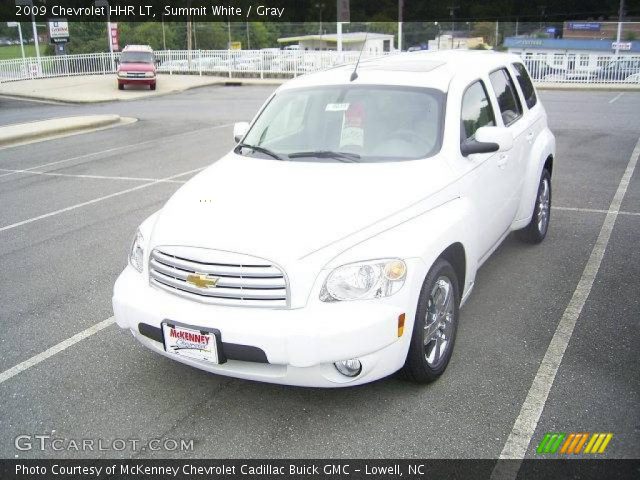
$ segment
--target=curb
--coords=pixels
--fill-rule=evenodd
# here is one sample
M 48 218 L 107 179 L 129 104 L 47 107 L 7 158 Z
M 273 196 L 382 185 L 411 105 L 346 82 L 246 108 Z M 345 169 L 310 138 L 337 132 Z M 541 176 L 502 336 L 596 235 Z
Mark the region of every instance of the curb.
M 119 115 L 96 115 L 94 116 L 70 117 L 57 118 L 40 121 L 18 124 L 5 125 L 0 127 L 0 147 L 7 146 L 52 136 L 64 135 L 81 132 L 87 130 L 101 128 L 120 123 L 122 119 Z

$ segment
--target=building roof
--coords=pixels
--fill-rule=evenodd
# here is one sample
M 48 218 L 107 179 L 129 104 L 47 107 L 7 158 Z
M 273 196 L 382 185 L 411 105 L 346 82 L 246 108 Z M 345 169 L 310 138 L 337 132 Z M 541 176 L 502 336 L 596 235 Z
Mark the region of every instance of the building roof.
M 355 43 L 373 39 L 391 39 L 395 35 L 389 34 L 358 32 L 342 33 L 342 43 Z M 276 41 L 280 43 L 288 43 L 304 41 L 323 41 L 331 43 L 337 43 L 338 38 L 338 34 L 324 34 L 322 35 L 317 34 L 313 35 L 306 35 L 280 38 Z
M 561 39 L 541 38 L 519 37 L 507 37 L 504 41 L 504 46 L 511 48 L 534 49 L 557 50 L 572 50 L 601 51 L 604 53 L 614 53 L 612 46 L 613 41 L 609 39 L 576 39 L 570 38 Z M 636 41 L 631 41 L 631 50 L 623 50 L 623 52 L 640 52 L 640 42 Z

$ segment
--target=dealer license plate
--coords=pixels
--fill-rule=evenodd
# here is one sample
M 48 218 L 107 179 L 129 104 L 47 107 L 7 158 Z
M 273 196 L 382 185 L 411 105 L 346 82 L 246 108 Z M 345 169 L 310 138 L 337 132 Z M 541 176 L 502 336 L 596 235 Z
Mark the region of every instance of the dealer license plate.
M 203 360 L 213 363 L 219 363 L 215 333 L 201 330 L 196 327 L 187 327 L 175 325 L 168 323 L 162 323 L 163 331 L 165 351 L 177 355 L 194 359 Z

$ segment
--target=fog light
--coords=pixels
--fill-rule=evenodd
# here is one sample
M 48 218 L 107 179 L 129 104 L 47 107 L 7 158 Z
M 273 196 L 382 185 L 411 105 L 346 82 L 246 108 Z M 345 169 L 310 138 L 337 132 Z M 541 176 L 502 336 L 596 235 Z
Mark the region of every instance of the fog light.
M 349 377 L 354 377 L 360 374 L 362 367 L 361 362 L 357 359 L 350 359 L 348 360 L 339 361 L 334 363 L 335 368 L 342 374 Z

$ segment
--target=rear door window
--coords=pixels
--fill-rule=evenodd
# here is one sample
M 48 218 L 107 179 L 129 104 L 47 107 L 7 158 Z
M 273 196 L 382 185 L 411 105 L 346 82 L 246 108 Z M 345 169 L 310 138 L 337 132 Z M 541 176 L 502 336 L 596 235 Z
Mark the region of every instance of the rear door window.
M 533 84 L 529 75 L 524 65 L 516 62 L 512 64 L 516 72 L 516 79 L 518 82 L 524 95 L 526 104 L 529 109 L 533 108 L 537 102 L 537 98 L 535 90 Z
M 501 113 L 504 125 L 509 126 L 522 116 L 522 108 L 513 82 L 506 69 L 502 68 L 490 74 L 490 80 L 498 101 L 498 105 Z

